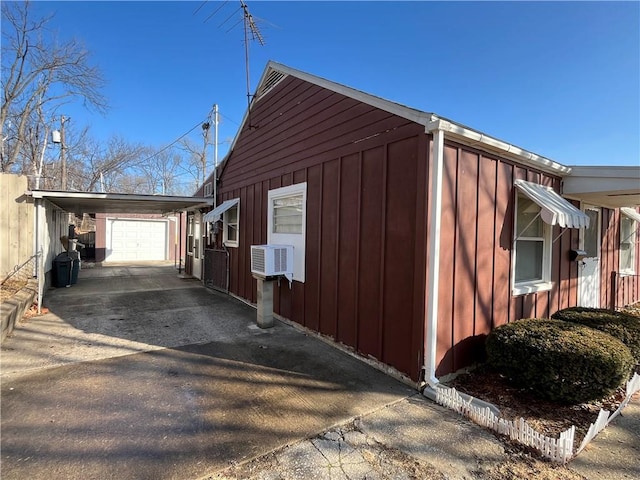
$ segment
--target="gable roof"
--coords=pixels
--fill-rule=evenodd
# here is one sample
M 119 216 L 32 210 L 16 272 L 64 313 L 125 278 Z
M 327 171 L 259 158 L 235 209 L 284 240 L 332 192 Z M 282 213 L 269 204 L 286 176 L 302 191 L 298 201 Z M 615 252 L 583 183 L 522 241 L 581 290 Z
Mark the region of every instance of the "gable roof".
M 287 76 L 291 76 L 351 98 L 409 120 L 424 126 L 427 133 L 437 129 L 445 131 L 445 138 L 451 138 L 460 143 L 477 147 L 515 161 L 558 176 L 565 176 L 570 174 L 571 168 L 549 159 L 478 131 L 464 125 L 432 113 L 419 110 L 316 76 L 270 60 L 266 66 L 257 87 L 252 102 L 244 115 L 240 126 L 221 165 L 224 170 L 227 159 L 232 152 L 249 118 L 249 111 Z

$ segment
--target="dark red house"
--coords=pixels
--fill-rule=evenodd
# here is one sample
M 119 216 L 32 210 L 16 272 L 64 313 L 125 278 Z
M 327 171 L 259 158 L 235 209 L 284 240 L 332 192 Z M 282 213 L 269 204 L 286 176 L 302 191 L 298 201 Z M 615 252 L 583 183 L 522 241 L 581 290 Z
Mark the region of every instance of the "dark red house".
M 418 111 L 270 61 L 267 66 L 242 125 L 218 173 L 217 202 L 221 222 L 203 227 L 203 243 L 224 243 L 229 260 L 227 291 L 255 304 L 257 284 L 250 271 L 250 246 L 269 243 L 294 244 L 294 278 L 291 286 L 284 280 L 275 288 L 275 313 L 332 339 L 363 356 L 375 359 L 414 381 L 437 382 L 437 378 L 470 365 L 482 358 L 484 336 L 494 327 L 523 317 L 546 317 L 562 308 L 578 305 L 614 307 L 640 300 L 640 254 L 639 241 L 640 167 L 572 168 L 431 113 Z M 196 195 L 213 191 L 211 177 Z

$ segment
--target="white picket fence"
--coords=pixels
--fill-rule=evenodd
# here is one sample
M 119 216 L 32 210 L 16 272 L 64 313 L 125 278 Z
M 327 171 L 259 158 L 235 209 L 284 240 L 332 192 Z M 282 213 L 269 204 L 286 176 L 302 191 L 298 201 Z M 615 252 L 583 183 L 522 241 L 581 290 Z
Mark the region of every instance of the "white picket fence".
M 560 434 L 559 438 L 554 438 L 541 434 L 534 429 L 522 418 L 515 420 L 509 420 L 501 418 L 492 412 L 490 408 L 473 405 L 473 397 L 466 400 L 453 388 L 438 385 L 435 389 L 435 401 L 441 405 L 456 411 L 480 425 L 491 429 L 500 434 L 507 436 L 512 440 L 536 449 L 545 457 L 555 462 L 566 463 L 574 456 L 575 425 Z M 580 447 L 575 453 L 576 455 L 603 429 L 613 420 L 628 403 L 634 393 L 640 390 L 640 376 L 636 373 L 631 380 L 627 383 L 625 399 L 613 415 L 605 410 L 601 410 L 595 423 L 591 425 Z

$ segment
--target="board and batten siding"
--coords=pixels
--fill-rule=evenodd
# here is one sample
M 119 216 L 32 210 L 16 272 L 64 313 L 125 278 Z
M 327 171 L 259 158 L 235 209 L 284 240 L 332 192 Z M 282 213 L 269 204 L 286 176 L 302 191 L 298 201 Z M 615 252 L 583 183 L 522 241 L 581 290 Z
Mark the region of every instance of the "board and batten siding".
M 303 182 L 307 183 L 305 283 L 281 281 L 274 291 L 274 312 L 343 344 L 365 356 L 374 358 L 419 381 L 423 362 L 428 224 L 430 135 L 425 134 L 423 126 L 294 77 L 288 77 L 252 105 L 251 114 L 221 172 L 218 202 L 240 197 L 240 247 L 230 249 L 230 292 L 255 304 L 256 283 L 250 272 L 250 246 L 267 243 L 267 198 L 269 190 Z M 436 375 L 450 374 L 483 358 L 485 337 L 493 327 L 523 318 L 547 317 L 560 309 L 577 305 L 578 263 L 569 259 L 569 252 L 579 247 L 579 230 L 552 228 L 552 290 L 514 297 L 511 292 L 512 252 L 515 196 L 514 180 L 521 179 L 549 186 L 560 192 L 562 179 L 502 157 L 446 140 L 444 158 Z M 603 228 L 603 238 L 611 244 L 619 241 L 614 232 Z M 617 253 L 611 252 L 604 261 L 617 265 Z M 604 211 L 603 223 L 616 214 Z
M 426 228 L 427 140 L 424 127 L 357 101 L 289 76 L 252 107 L 251 116 L 221 174 L 220 201 L 240 197 L 240 246 L 229 249 L 231 266 L 230 292 L 252 302 L 256 302 L 256 284 L 250 272 L 250 245 L 266 243 L 267 195 L 269 190 L 307 181 L 307 195 L 305 283 L 281 281 L 274 291 L 274 309 L 276 313 L 333 339 L 366 356 L 372 357 L 417 380 L 420 372 L 424 314 L 424 273 Z
M 620 307 L 635 303 L 640 301 L 640 225 L 636 225 L 636 234 L 635 275 L 619 276 L 615 279 L 616 286 L 612 285 L 612 273 L 619 271 L 620 220 L 621 216 L 620 210 L 602 208 L 601 221 L 601 248 L 600 273 L 601 277 L 600 304 L 602 308 Z
M 439 289 L 439 307 L 436 375 L 440 376 L 457 371 L 483 358 L 485 337 L 492 328 L 521 318 L 547 317 L 559 309 L 575 305 L 577 300 L 577 263 L 569 261 L 569 250 L 578 248 L 578 230 L 568 229 L 551 245 L 553 258 L 551 277 L 554 286 L 551 290 L 513 297 L 511 291 L 512 253 L 515 195 L 513 184 L 517 178 L 549 186 L 559 191 L 561 179 L 472 148 L 447 141 L 445 145 L 444 160 Z M 552 239 L 556 239 L 561 232 L 560 227 L 553 227 Z

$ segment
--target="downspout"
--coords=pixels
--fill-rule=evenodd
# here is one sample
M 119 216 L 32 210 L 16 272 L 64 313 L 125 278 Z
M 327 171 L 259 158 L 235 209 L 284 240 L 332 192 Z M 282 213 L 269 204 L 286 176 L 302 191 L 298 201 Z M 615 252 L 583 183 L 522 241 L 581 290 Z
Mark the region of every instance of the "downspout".
M 444 144 L 444 132 L 441 128 L 439 120 L 427 124 L 425 132 L 433 135 L 431 162 L 431 182 L 430 223 L 428 227 L 428 234 L 429 250 L 426 264 L 428 283 L 425 299 L 424 358 L 423 372 L 425 381 L 431 388 L 440 382 L 435 376 L 436 366 L 437 332 L 438 320 L 438 304 L 440 253 L 440 234 L 442 207 L 442 196 Z

